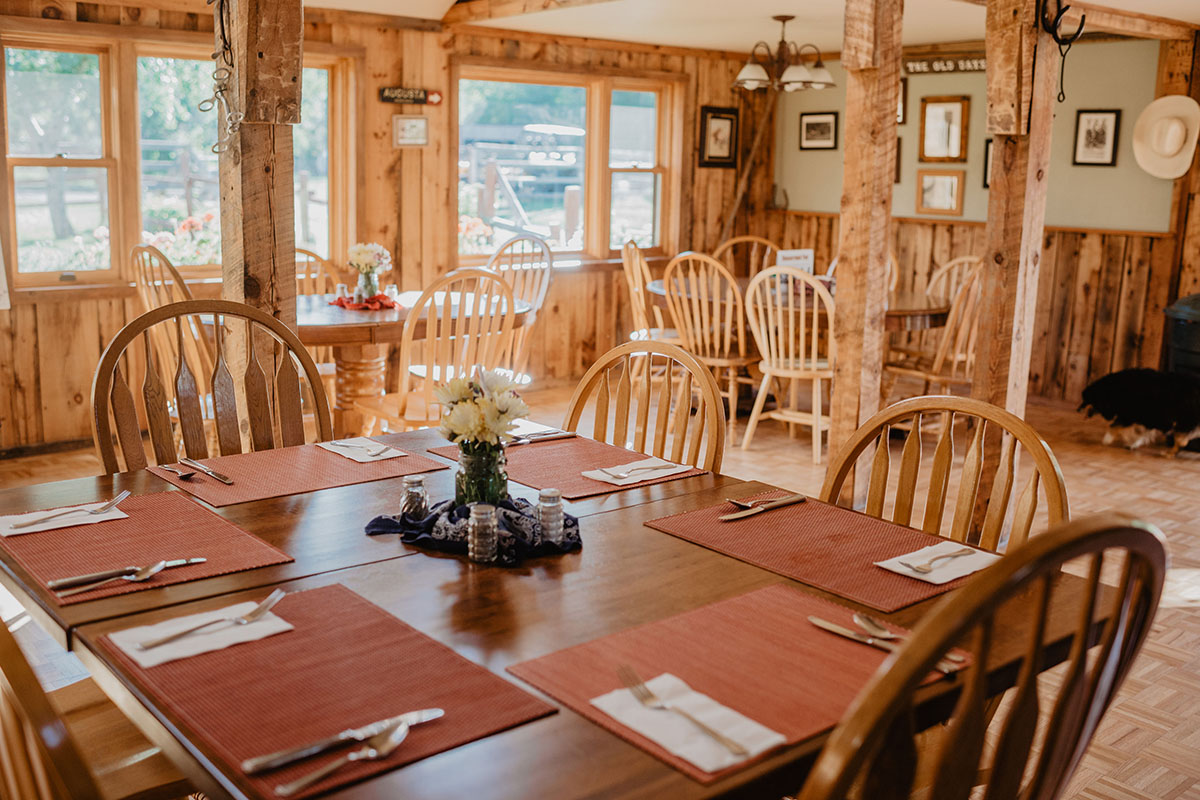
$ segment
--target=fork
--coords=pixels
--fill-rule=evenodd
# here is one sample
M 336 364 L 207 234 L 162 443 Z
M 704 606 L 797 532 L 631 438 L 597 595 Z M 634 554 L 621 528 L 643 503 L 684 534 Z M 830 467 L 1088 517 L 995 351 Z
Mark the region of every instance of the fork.
M 921 574 L 926 574 L 932 572 L 936 562 L 946 559 L 951 559 L 972 554 L 978 552 L 973 548 L 965 547 L 955 551 L 935 556 L 927 561 L 919 564 L 914 564 L 903 561 L 898 562 L 903 566 Z
M 393 449 L 389 446 L 385 445 L 378 449 L 373 450 L 369 446 L 348 442 L 335 440 L 329 443 L 335 446 L 365 450 L 368 457 L 375 457 L 383 454 Z
M 727 502 L 741 509 L 746 510 L 757 507 L 758 505 L 772 502 L 775 498 L 770 498 L 748 501 L 732 498 L 726 498 L 725 502 Z
M 208 627 L 221 623 L 229 623 L 235 625 L 245 625 L 255 622 L 267 613 L 285 596 L 286 592 L 282 589 L 276 589 L 256 607 L 240 617 L 222 618 L 214 619 L 171 634 L 142 642 L 137 645 L 139 650 L 149 650 L 185 637 Z
M 675 465 L 663 463 L 665 464 L 640 466 L 630 468 L 622 472 L 618 472 L 608 468 L 597 468 L 597 471 L 616 479 L 625 479 L 630 477 L 637 472 L 651 470 L 660 470 L 672 468 Z
M 167 465 L 158 465 L 158 468 L 174 474 L 182 480 L 188 480 L 196 475 L 195 470 L 188 471 L 182 470 L 178 468 Z
M 91 515 L 99 515 L 109 512 L 132 493 L 126 489 L 99 508 L 89 509 L 77 507 L 57 512 L 35 519 L 13 524 L 10 528 L 14 530 L 30 527 L 72 513 L 85 513 Z
M 732 753 L 739 756 L 748 756 L 749 752 L 745 747 L 709 726 L 683 709 L 666 702 L 656 696 L 629 665 L 623 665 L 617 668 L 618 677 L 639 703 L 651 709 L 671 711 L 685 718 Z

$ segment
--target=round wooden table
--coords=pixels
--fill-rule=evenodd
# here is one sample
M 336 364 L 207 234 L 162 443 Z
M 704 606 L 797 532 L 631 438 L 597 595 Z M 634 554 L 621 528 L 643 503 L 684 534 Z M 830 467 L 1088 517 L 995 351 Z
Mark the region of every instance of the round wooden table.
M 904 291 L 894 291 L 889 294 L 884 327 L 887 332 L 901 332 L 922 330 L 944 326 L 947 322 L 950 311 L 950 302 L 940 298 L 930 298 L 922 292 Z M 647 291 L 653 296 L 655 304 L 667 308 L 665 284 L 661 279 L 652 281 L 647 284 Z M 739 277 L 737 281 L 743 296 L 751 280 L 747 277 Z
M 355 400 L 383 395 L 388 345 L 401 341 L 406 319 L 422 293 L 418 291 L 400 293 L 397 308 L 376 311 L 347 309 L 331 304 L 334 295 L 297 295 L 297 334 L 306 346 L 332 346 L 336 373 L 333 403 L 333 424 L 335 436 L 357 435 L 361 431 L 363 423 L 362 415 L 353 410 Z M 514 328 L 523 326 L 531 306 L 517 300 L 513 324 Z M 414 330 L 414 339 L 424 339 L 425 333 L 423 321 L 419 321 Z

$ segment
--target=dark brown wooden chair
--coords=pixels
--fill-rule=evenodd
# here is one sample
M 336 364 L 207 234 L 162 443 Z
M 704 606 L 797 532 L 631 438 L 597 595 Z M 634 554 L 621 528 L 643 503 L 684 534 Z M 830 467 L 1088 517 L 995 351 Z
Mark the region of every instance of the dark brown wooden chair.
M 992 447 L 998 441 L 999 452 L 978 545 L 999 552 L 1007 530 L 1007 548 L 1024 543 L 1028 537 L 1039 502 L 1039 488 L 1045 493 L 1050 526 L 1062 523 L 1070 517 L 1065 483 L 1056 457 L 1034 428 L 1008 411 L 976 399 L 951 396 L 925 396 L 907 399 L 882 410 L 865 422 L 835 456 L 828 469 L 820 498 L 835 503 L 860 456 L 869 446 L 888 443 L 892 432 L 908 429 L 901 455 L 890 520 L 902 525 L 912 525 L 922 459 L 922 431 L 937 432 L 920 528 L 926 532 L 965 541 L 970 532 L 985 464 L 985 443 Z M 876 446 L 871 465 L 865 513 L 884 519 L 885 501 L 889 493 L 890 453 L 888 446 Z M 957 493 L 949 531 L 943 531 L 944 512 L 950 503 L 955 444 L 953 434 L 956 421 L 970 421 L 972 428 L 957 480 Z M 1033 468 L 1007 523 L 1020 457 L 1031 460 Z
M 186 797 L 192 789 L 186 780 L 165 757 L 103 693 L 90 678 L 46 694 L 12 634 L 5 625 L 0 625 L 0 796 L 14 800 L 153 800 Z
M 1060 796 L 1149 633 L 1166 575 L 1166 553 L 1163 535 L 1152 526 L 1121 514 L 1105 514 L 1077 521 L 1040 534 L 942 600 L 913 631 L 909 641 L 881 665 L 831 735 L 798 796 L 799 800 L 841 800 L 849 796 L 886 800 L 920 795 L 935 798 L 967 798 L 983 778 L 988 799 L 1050 800 Z M 971 664 L 953 678 L 961 689 L 943 735 L 931 738 L 932 747 L 917 746 L 914 708 L 923 691 L 919 685 L 951 647 L 961 644 L 971 652 Z M 1048 634 L 1046 622 L 1050 606 L 1075 610 L 1064 672 L 1039 686 Z M 992 643 L 1015 638 L 1023 655 L 1010 666 L 1016 685 L 990 727 L 988 674 L 999 668 Z M 1019 631 L 1001 622 L 1003 605 L 1019 594 L 1033 600 L 1038 610 Z M 1072 579 L 1073 591 L 1056 584 L 1065 564 L 1077 558 L 1081 561 L 1087 579 Z M 1115 588 L 1099 583 L 1107 562 L 1120 577 Z
M 213 387 L 210 412 L 216 427 L 216 448 L 221 456 L 243 452 L 241 417 L 245 420 L 248 442 L 254 451 L 305 443 L 305 431 L 302 410 L 302 375 L 313 402 L 318 441 L 331 439 L 332 429 L 329 406 L 317 367 L 295 334 L 278 320 L 245 304 L 221 300 L 195 300 L 169 304 L 146 313 L 126 325 L 105 349 L 96 371 L 92 391 L 94 439 L 106 473 L 119 472 L 118 445 L 127 471 L 144 468 L 147 462 L 132 394 L 124 376 L 129 374 L 129 346 L 140 336 L 143 342 L 142 353 L 148 364 L 142 389 L 150 438 L 157 463 L 174 463 L 180 457 L 170 418 L 177 414 L 184 454 L 196 460 L 210 455 L 204 424 L 205 415 L 198 389 L 197 365 L 185 354 L 170 365 L 157 364 L 149 334 L 164 327 L 177 341 L 183 341 L 188 320 L 210 318 L 215 335 L 215 362 L 205 382 Z M 250 366 L 239 370 L 240 393 L 229 365 L 243 362 Z M 165 386 L 159 374 L 174 374 L 171 384 Z

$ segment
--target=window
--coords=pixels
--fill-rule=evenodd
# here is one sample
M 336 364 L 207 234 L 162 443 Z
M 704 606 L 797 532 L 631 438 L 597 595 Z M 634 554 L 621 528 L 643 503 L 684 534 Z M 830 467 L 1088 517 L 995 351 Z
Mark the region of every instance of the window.
M 76 280 L 81 272 L 100 276 L 111 275 L 114 268 L 109 236 L 113 225 L 113 160 L 105 100 L 109 63 L 107 51 L 92 52 L 6 47 L 4 56 L 9 187 L 15 201 L 10 210 L 16 242 L 16 275 L 34 284 Z
M 329 160 L 331 148 L 329 120 L 330 110 L 330 70 L 326 68 L 304 68 L 302 74 L 301 123 L 293 128 L 295 214 L 295 246 L 310 250 L 325 258 L 332 256 L 330 248 L 330 190 Z
M 459 174 L 459 252 L 465 256 L 489 254 L 515 235 L 532 234 L 546 239 L 554 250 L 609 258 L 630 238 L 644 248 L 662 247 L 670 177 L 664 163 L 672 146 L 662 117 L 673 86 L 660 81 L 555 74 L 549 83 L 545 73 L 470 66 L 462 68 L 458 84 Z

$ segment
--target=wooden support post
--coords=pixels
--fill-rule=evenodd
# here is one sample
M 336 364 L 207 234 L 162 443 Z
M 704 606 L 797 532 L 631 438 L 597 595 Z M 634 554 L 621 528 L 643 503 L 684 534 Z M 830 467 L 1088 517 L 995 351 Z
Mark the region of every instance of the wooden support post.
M 226 0 L 223 13 L 219 2 L 215 30 L 217 51 L 222 50 L 224 35 L 233 54 L 237 84 L 230 87 L 234 108 L 244 113 L 244 119 L 220 157 L 223 298 L 253 305 L 294 327 L 296 320 L 296 276 L 293 191 L 292 125 L 300 122 L 302 12 L 300 0 Z
M 883 328 L 888 289 L 888 243 L 895 162 L 896 120 L 901 62 L 902 0 L 847 0 L 842 61 L 847 71 L 844 172 L 838 251 L 838 296 L 833 327 L 837 353 L 831 410 L 830 451 L 836 453 L 862 422 L 878 411 L 885 332 Z M 856 504 L 865 497 L 866 470 L 857 470 L 852 485 Z
M 1173 213 L 1172 226 L 1176 233 L 1176 247 L 1170 301 L 1200 291 L 1200 155 L 1194 155 L 1191 169 L 1175 182 L 1172 209 Z M 1182 57 L 1178 66 L 1184 75 L 1167 76 L 1159 75 L 1160 94 L 1187 94 L 1200 102 L 1200 33 L 1189 42 L 1172 42 L 1173 48 Z
M 987 10 L 988 106 L 988 133 L 993 136 L 994 167 L 989 196 L 986 253 L 982 268 L 982 298 L 971 395 L 1023 416 L 1025 411 L 1043 235 L 1050 148 L 1059 54 L 1053 39 L 1036 24 L 1035 0 L 989 0 Z

